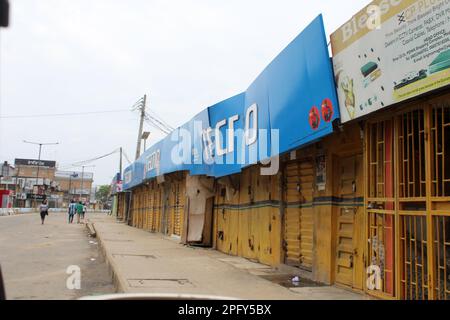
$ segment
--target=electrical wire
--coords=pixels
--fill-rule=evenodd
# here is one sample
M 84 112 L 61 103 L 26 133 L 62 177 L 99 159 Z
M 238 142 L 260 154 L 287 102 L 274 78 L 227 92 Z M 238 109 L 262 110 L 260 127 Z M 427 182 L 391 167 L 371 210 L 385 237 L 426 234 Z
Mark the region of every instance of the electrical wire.
M 170 132 L 176 130 L 170 126 L 166 124 L 161 120 L 147 113 L 146 112 L 145 116 L 151 120 L 149 121 L 154 121 L 160 126 L 164 129 Z
M 157 129 L 166 134 L 170 134 L 171 130 L 170 130 L 162 125 L 159 121 L 157 121 L 150 116 L 149 117 L 146 113 L 145 117 L 145 121 Z
M 115 154 L 121 150 L 119 149 L 115 149 L 115 150 L 105 155 L 101 156 L 91 159 L 83 161 L 78 162 L 73 164 L 73 166 L 82 166 L 93 162 L 107 157 L 112 155 Z
M 154 118 L 158 120 L 164 124 L 166 128 L 170 129 L 170 131 L 172 131 L 176 129 L 174 128 L 160 116 L 155 112 L 152 110 L 148 111 L 151 113 L 152 113 Z
M 129 165 L 131 164 L 131 162 L 128 156 L 124 150 L 122 148 L 122 153 Z
M 111 113 L 116 113 L 129 112 L 129 110 L 127 109 L 121 109 L 119 110 L 111 110 L 97 111 L 85 112 L 67 113 L 45 114 L 37 115 L 39 114 L 29 115 L 0 115 L 0 118 L 5 119 L 13 119 L 30 118 L 34 118 L 55 117 L 67 117 L 71 116 L 90 115 L 102 114 Z

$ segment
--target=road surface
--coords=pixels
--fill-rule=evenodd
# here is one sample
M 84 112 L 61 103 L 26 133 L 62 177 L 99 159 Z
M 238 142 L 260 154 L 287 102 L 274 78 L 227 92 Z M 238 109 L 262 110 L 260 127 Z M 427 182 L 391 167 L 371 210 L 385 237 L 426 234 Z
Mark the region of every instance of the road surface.
M 45 225 L 41 225 L 39 214 L 27 214 L 15 216 L 0 217 L 0 263 L 2 267 L 6 288 L 7 299 L 37 299 L 41 300 L 54 299 L 76 299 L 83 296 L 113 293 L 114 289 L 108 270 L 103 258 L 99 252 L 97 241 L 88 237 L 85 225 L 67 224 L 65 213 L 50 213 Z M 81 271 L 81 290 L 69 290 L 66 283 L 69 276 L 66 272 L 69 266 L 78 266 Z

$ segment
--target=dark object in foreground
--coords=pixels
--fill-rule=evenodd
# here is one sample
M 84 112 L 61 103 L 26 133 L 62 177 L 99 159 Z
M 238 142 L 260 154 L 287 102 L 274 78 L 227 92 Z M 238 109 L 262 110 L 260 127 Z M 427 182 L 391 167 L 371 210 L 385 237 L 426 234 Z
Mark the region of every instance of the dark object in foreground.
M 8 27 L 9 25 L 9 4 L 8 0 L 0 0 L 0 27 Z
M 0 265 L 0 301 L 6 300 L 6 296 L 4 284 L 3 279 L 1 267 Z
M 182 301 L 186 300 L 199 301 L 216 301 L 221 300 L 228 301 L 237 300 L 236 298 L 228 297 L 216 296 L 208 295 L 186 294 L 146 294 L 117 294 L 103 295 L 83 297 L 77 300 L 109 300 L 113 301 L 122 300 L 126 301 L 127 300 L 171 300 Z

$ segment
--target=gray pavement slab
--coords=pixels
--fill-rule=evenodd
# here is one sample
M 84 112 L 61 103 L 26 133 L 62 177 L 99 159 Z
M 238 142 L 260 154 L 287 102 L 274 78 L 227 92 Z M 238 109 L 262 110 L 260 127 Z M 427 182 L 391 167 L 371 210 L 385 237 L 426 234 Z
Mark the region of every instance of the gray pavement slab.
M 344 300 L 367 299 L 366 296 L 332 286 L 297 288 L 288 288 L 271 281 L 264 279 L 261 275 L 275 275 L 280 272 L 270 267 L 239 257 L 229 256 L 212 249 L 194 248 L 179 244 L 177 240 L 128 226 L 117 221 L 112 217 L 98 215 L 90 219 L 93 224 L 97 234 L 97 238 L 105 255 L 106 259 L 114 273 L 116 284 L 119 290 L 126 293 L 167 294 L 195 294 L 231 297 L 241 299 L 308 300 L 312 299 L 323 300 Z

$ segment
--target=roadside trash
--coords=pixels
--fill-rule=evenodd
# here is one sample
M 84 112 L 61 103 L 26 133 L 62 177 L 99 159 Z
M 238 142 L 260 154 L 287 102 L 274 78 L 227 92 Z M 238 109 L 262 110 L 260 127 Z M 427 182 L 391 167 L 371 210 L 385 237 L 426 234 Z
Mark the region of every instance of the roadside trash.
M 94 258 L 89 259 L 92 261 L 96 261 L 96 259 Z
M 296 277 L 292 278 L 292 280 L 291 280 L 294 285 L 298 285 L 300 282 L 300 278 L 298 276 L 294 276 Z

